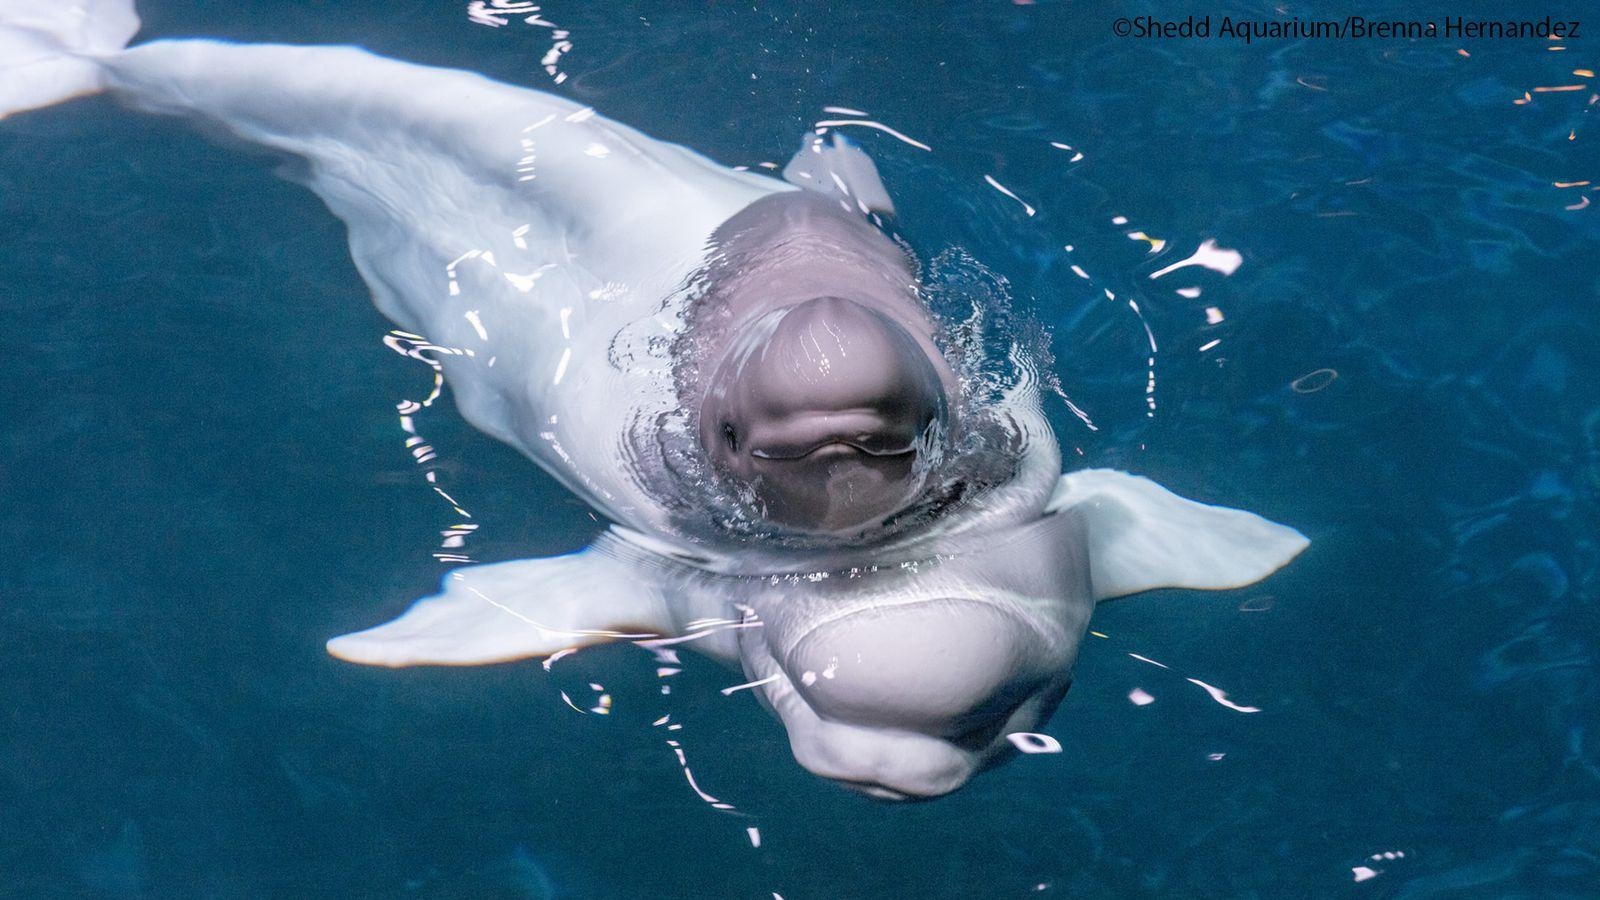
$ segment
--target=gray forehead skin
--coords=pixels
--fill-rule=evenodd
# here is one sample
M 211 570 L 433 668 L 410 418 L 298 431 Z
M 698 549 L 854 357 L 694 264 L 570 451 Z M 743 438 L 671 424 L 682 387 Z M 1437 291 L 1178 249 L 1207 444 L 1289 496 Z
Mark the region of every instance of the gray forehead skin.
M 918 467 L 918 448 L 945 432 L 948 410 L 937 371 L 912 337 L 896 324 L 861 303 L 827 296 L 781 308 L 743 327 L 717 369 L 701 411 L 705 445 L 722 469 L 749 484 L 764 505 L 767 518 L 787 525 L 821 531 L 845 530 L 907 506 L 919 493 L 925 467 Z
M 745 483 L 762 504 L 768 520 L 810 532 L 847 533 L 877 522 L 917 500 L 925 471 L 915 448 L 949 431 L 955 378 L 934 344 L 932 322 L 917 295 L 910 261 L 899 247 L 857 215 L 840 209 L 833 201 L 807 193 L 786 193 L 758 200 L 717 230 L 717 262 L 708 274 L 710 312 L 699 323 L 715 333 L 707 340 L 699 405 L 701 443 L 718 470 Z

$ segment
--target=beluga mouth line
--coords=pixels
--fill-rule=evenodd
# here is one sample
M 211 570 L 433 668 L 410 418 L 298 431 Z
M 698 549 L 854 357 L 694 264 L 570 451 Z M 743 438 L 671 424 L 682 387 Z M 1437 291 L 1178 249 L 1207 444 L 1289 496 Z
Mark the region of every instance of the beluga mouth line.
M 857 452 L 876 457 L 893 457 L 904 456 L 915 452 L 914 448 L 908 447 L 897 449 L 873 449 L 865 444 L 866 437 L 854 440 L 829 440 L 808 449 L 795 453 L 770 452 L 760 449 L 753 450 L 751 455 L 761 459 L 784 460 L 803 459 L 828 450 L 835 449 Z

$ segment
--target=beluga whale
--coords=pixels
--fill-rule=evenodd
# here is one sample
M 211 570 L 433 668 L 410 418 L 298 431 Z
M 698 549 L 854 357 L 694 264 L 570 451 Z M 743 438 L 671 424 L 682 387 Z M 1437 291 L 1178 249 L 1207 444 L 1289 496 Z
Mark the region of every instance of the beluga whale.
M 1024 363 L 993 397 L 974 392 L 921 288 L 916 258 L 889 232 L 895 206 L 870 157 L 836 135 L 810 134 L 780 177 L 730 168 L 550 93 L 499 83 L 467 71 L 411 65 L 347 46 L 248 45 L 209 40 L 155 40 L 128 47 L 140 24 L 130 0 L 0 0 L 0 116 L 103 92 L 138 110 L 183 117 L 223 136 L 281 154 L 284 174 L 315 192 L 347 227 L 350 252 L 377 308 L 400 328 L 450 352 L 436 356 L 456 406 L 470 424 L 523 452 L 610 523 L 581 553 L 456 568 L 397 619 L 327 641 L 338 659 L 379 666 L 486 664 L 541 657 L 614 639 L 695 650 L 740 671 L 786 729 L 795 760 L 813 773 L 883 800 L 943 796 L 1015 751 L 1012 738 L 1040 728 L 1063 698 L 1095 603 L 1156 588 L 1230 589 L 1263 580 L 1308 546 L 1300 532 L 1243 511 L 1189 501 L 1134 473 L 1096 469 L 1063 472 L 1060 449 L 1041 408 L 1042 374 Z

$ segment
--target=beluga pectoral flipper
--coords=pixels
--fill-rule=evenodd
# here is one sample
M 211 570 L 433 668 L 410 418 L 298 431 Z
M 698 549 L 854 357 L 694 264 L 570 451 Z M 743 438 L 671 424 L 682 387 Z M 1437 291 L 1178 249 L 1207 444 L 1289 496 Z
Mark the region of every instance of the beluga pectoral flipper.
M 328 652 L 346 661 L 391 667 L 421 664 L 472 665 L 548 656 L 562 650 L 615 640 L 646 640 L 672 633 L 674 625 L 669 603 L 670 584 L 648 565 L 635 565 L 629 554 L 615 552 L 616 538 L 608 536 L 583 551 L 556 557 L 460 567 L 444 575 L 438 594 L 418 601 L 403 615 L 388 623 L 328 641 Z

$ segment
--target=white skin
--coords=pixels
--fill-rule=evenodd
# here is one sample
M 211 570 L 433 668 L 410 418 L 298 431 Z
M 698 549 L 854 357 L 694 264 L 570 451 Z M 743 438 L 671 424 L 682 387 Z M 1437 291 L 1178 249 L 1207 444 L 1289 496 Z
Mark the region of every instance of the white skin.
M 1034 730 L 1047 719 L 1068 687 L 1072 665 L 1093 604 L 1083 573 L 1083 522 L 1073 514 L 1061 514 L 1006 533 L 983 535 L 981 552 L 952 552 L 934 567 L 911 573 L 890 569 L 838 590 L 761 592 L 744 600 L 764 625 L 739 634 L 738 652 L 748 677 L 774 679 L 761 686 L 762 697 L 786 725 L 795 757 L 810 771 L 880 799 L 901 800 L 939 796 L 965 784 L 975 773 L 1005 757 L 1011 748 L 1007 734 Z M 1012 579 L 1011 590 L 996 590 L 1000 568 L 1029 573 L 1026 584 Z M 1041 558 L 1061 564 L 1041 569 Z

